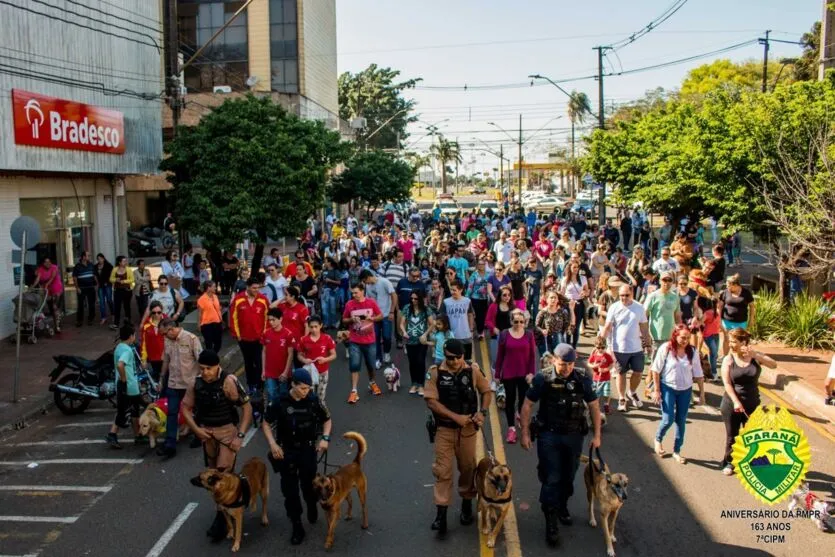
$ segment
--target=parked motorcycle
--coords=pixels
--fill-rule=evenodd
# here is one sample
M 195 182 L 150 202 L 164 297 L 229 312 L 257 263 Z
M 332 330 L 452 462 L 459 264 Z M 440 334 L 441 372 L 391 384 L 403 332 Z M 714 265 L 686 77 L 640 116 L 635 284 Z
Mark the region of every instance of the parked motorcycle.
M 109 400 L 115 407 L 116 387 L 116 377 L 113 350 L 105 352 L 96 361 L 69 355 L 52 356 L 58 366 L 50 372 L 51 382 L 48 389 L 54 393 L 54 402 L 61 412 L 67 415 L 79 414 L 85 411 L 93 400 Z M 159 386 L 150 375 L 148 369 L 141 367 L 138 354 L 137 357 L 137 378 L 143 403 L 148 405 L 159 397 Z

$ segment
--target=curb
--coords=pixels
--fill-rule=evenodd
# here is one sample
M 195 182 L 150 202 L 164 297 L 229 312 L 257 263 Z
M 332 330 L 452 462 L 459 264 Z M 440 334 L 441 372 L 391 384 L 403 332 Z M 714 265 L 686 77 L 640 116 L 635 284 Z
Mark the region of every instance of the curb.
M 773 370 L 762 368 L 761 380 L 773 386 L 787 401 L 800 407 L 817 418 L 825 419 L 829 425 L 835 424 L 835 407 L 823 404 L 824 394 L 805 382 L 802 378 L 792 374 L 786 370 L 779 367 Z
M 47 392 L 42 396 L 37 398 L 38 401 L 34 407 L 24 411 L 9 422 L 0 424 L 0 434 L 4 434 L 9 432 L 24 429 L 34 420 L 38 417 L 48 414 L 55 406 L 53 395 L 51 392 Z M 232 369 L 234 360 L 241 357 L 236 343 L 222 348 L 221 367 L 225 369 Z

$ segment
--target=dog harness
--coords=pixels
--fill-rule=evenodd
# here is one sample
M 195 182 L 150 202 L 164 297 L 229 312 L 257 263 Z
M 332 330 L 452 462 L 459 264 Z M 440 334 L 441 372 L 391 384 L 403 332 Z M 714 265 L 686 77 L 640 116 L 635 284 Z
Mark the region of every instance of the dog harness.
M 167 413 L 161 408 L 155 404 L 151 406 L 157 417 L 159 424 L 154 432 L 158 434 L 163 434 L 166 432 L 167 420 Z
M 239 498 L 233 503 L 225 506 L 228 508 L 233 508 L 244 507 L 248 506 L 251 499 L 251 488 L 247 478 L 244 474 L 240 474 L 239 476 L 241 488 L 241 493 Z

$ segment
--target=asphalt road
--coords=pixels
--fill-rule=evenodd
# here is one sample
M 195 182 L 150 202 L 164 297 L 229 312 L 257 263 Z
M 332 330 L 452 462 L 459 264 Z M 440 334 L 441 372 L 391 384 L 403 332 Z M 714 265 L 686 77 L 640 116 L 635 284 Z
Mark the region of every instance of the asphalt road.
M 204 533 L 215 512 L 207 494 L 187 482 L 202 468 L 201 450 L 181 445 L 177 458 L 163 464 L 149 449 L 128 444 L 123 451 L 110 450 L 101 442 L 113 412 L 100 403 L 82 416 L 68 417 L 54 412 L 2 441 L 0 450 L 0 556 L 70 556 L 113 557 L 229 555 L 229 544 L 210 545 Z M 603 453 L 612 470 L 630 476 L 630 496 L 617 524 L 616 554 L 626 556 L 668 555 L 816 555 L 832 544 L 808 519 L 749 520 L 720 518 L 721 511 L 765 508 L 744 491 L 737 478 L 721 476 L 717 468 L 725 434 L 717 410 L 720 388 L 708 386 L 708 407 L 691 410 L 683 453 L 690 461 L 682 466 L 670 458 L 658 459 L 650 449 L 659 414 L 653 406 L 611 416 L 603 434 Z M 357 520 L 339 523 L 333 553 L 364 556 L 493 555 L 480 541 L 475 525 L 464 528 L 458 524 L 457 502 L 451 515 L 449 536 L 440 542 L 428 528 L 434 514 L 431 467 L 432 453 L 424 428 L 426 412 L 424 401 L 403 391 L 374 399 L 363 392 L 356 407 L 344 403 L 350 383 L 342 349 L 332 369 L 328 397 L 335 424 L 330 463 L 345 463 L 353 458 L 353 449 L 340 435 L 351 428 L 365 434 L 370 447 L 363 465 L 369 479 L 370 529 L 362 531 Z M 587 525 L 587 507 L 580 473 L 570 507 L 576 524 L 562 528 L 562 549 L 553 551 L 544 544 L 544 525 L 537 500 L 536 455 L 502 443 L 496 426 L 505 419 L 492 407 L 487 442 L 500 460 L 506 458 L 514 473 L 514 512 L 494 554 L 511 557 L 523 554 L 605 555 L 602 532 Z M 284 514 L 277 476 L 271 476 L 270 527 L 261 527 L 255 514 L 248 513 L 240 555 L 267 556 L 285 550 L 289 542 L 290 526 Z M 833 497 L 833 441 L 802 420 L 812 449 L 811 488 L 824 496 Z M 306 543 L 293 552 L 297 555 L 322 554 L 326 526 L 321 522 L 309 528 Z M 258 431 L 242 451 L 241 459 L 266 455 L 266 444 Z M 398 352 L 394 357 L 406 377 L 405 355 Z M 782 528 L 789 531 L 768 531 L 771 522 Z M 477 358 L 483 363 L 487 350 L 477 350 Z M 674 432 L 669 431 L 666 446 L 670 451 Z M 785 536 L 762 541 L 762 534 Z

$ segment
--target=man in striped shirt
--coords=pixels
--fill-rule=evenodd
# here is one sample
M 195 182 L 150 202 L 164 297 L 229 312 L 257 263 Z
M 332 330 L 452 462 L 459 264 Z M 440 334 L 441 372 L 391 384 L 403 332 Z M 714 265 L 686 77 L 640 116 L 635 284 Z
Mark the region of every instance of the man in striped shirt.
M 92 326 L 95 316 L 95 306 L 97 285 L 94 266 L 89 260 L 88 252 L 84 251 L 74 268 L 72 274 L 76 288 L 77 296 L 77 303 L 76 326 L 81 327 L 84 320 L 84 308 L 86 303 L 88 314 L 87 324 Z

